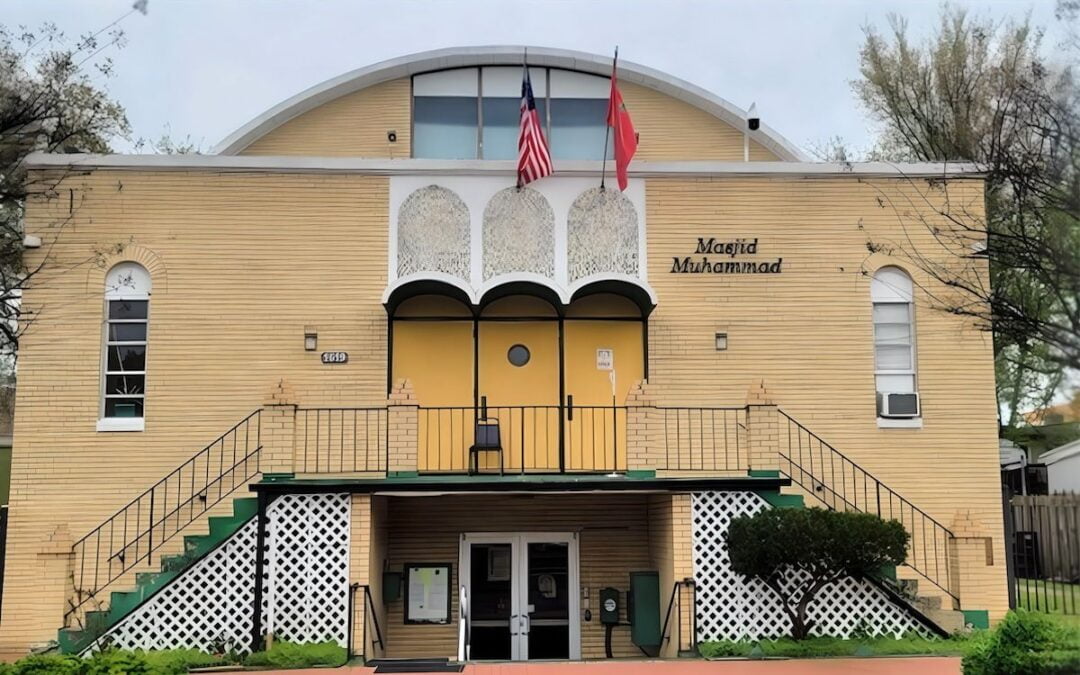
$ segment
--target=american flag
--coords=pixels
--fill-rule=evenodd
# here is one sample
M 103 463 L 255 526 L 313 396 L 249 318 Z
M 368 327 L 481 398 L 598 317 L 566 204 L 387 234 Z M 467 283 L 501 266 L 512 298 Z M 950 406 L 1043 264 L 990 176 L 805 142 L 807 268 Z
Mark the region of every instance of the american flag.
M 519 142 L 518 147 L 519 152 L 517 173 L 519 187 L 538 179 L 552 174 L 553 170 L 552 163 L 548 147 L 542 131 L 542 127 L 534 99 L 528 68 L 526 67 L 523 75 Z

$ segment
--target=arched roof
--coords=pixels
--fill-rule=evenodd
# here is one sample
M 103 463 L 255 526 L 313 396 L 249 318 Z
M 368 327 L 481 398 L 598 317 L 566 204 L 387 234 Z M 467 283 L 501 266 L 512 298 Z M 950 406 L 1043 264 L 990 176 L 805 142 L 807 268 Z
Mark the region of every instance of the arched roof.
M 485 46 L 451 48 L 422 52 L 385 61 L 348 72 L 320 83 L 272 107 L 235 131 L 215 147 L 214 152 L 221 155 L 236 155 L 259 138 L 284 123 L 327 102 L 383 82 L 437 70 L 488 65 L 520 65 L 524 46 Z M 728 101 L 690 83 L 650 68 L 620 59 L 618 73 L 620 79 L 653 89 L 703 110 L 738 129 L 743 129 L 746 112 Z M 607 57 L 571 50 L 528 47 L 529 65 L 554 67 L 610 77 L 611 60 Z M 763 123 L 758 130 L 750 132 L 751 138 L 777 155 L 780 159 L 790 161 L 805 161 L 806 157 L 797 147 Z

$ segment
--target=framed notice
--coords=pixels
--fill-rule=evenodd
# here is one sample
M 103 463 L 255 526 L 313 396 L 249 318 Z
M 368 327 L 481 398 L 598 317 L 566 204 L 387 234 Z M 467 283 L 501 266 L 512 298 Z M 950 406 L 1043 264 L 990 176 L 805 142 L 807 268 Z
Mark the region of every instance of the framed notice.
M 451 612 L 451 563 L 410 563 L 405 565 L 405 591 L 404 600 L 405 604 L 404 623 L 409 624 L 449 624 Z

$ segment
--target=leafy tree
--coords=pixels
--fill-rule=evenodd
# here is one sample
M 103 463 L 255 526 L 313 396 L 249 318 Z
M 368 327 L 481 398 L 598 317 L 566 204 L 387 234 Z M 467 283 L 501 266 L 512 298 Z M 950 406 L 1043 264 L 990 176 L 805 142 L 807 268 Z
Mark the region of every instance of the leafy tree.
M 798 509 L 779 508 L 764 510 L 753 516 L 744 516 L 733 519 L 725 536 L 732 568 L 735 572 L 760 581 L 776 593 L 792 625 L 791 637 L 797 640 L 805 639 L 815 625 L 807 616 L 809 605 L 824 587 L 847 576 L 866 576 L 875 574 L 885 567 L 902 563 L 905 558 L 909 535 L 899 522 L 883 520 L 872 514 L 832 511 L 816 508 Z
M 1042 47 L 1042 34 L 1026 20 L 997 23 L 946 5 L 936 32 L 922 44 L 911 41 L 904 20 L 892 17 L 887 35 L 868 26 L 861 54 L 861 78 L 854 83 L 855 92 L 881 130 L 872 158 L 890 161 L 975 161 L 986 174 L 985 215 L 950 197 L 948 181 L 930 182 L 925 191 L 942 193 L 943 199 L 926 201 L 913 208 L 880 200 L 882 208 L 894 208 L 904 227 L 931 231 L 937 250 L 929 251 L 912 242 L 926 240 L 906 231 L 894 241 L 868 241 L 869 250 L 905 257 L 937 283 L 923 286 L 924 295 L 932 307 L 971 319 L 980 329 L 993 330 L 1000 402 L 1010 410 L 1005 425 L 1016 426 L 1020 409 L 1043 403 L 1060 384 L 1063 370 L 1080 370 L 1080 91 L 1071 73 L 1078 43 L 1070 42 L 1047 58 Z M 1075 19 L 1075 2 L 1061 2 L 1058 13 L 1064 22 Z
M 0 24 L 0 353 L 11 360 L 17 351 L 19 338 L 31 321 L 23 313 L 21 294 L 48 263 L 48 254 L 37 264 L 28 268 L 23 259 L 23 217 L 26 200 L 54 195 L 58 184 L 68 175 L 64 172 L 26 172 L 25 158 L 34 151 L 69 153 L 81 152 L 98 153 L 110 152 L 109 139 L 128 135 L 129 127 L 124 110 L 97 83 L 111 74 L 111 61 L 99 55 L 107 48 L 122 43 L 122 32 L 116 29 L 85 36 L 69 47 L 63 34 L 50 24 L 33 31 L 21 28 L 13 30 Z M 57 222 L 53 228 L 54 238 L 62 232 L 67 222 Z

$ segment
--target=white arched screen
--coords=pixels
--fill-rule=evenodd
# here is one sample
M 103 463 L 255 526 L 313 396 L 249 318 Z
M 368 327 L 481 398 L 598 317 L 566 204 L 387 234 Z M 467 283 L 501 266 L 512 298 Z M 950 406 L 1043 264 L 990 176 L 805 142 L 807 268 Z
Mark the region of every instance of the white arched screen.
M 146 269 L 137 263 L 125 262 L 116 265 L 106 274 L 105 289 L 105 352 L 103 360 L 103 394 L 101 417 L 106 426 L 98 425 L 101 430 L 141 430 L 144 413 L 149 302 L 151 291 L 151 278 Z
M 875 273 L 871 286 L 873 310 L 876 386 L 878 393 L 916 393 L 916 358 L 914 324 L 913 285 L 910 275 L 895 267 L 885 267 Z

